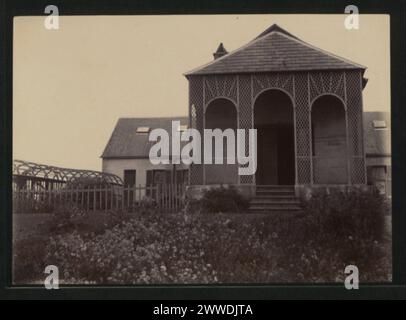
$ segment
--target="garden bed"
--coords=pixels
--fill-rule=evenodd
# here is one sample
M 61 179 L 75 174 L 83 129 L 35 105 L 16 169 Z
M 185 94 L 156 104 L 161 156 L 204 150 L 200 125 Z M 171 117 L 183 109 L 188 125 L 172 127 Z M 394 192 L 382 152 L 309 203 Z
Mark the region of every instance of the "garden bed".
M 14 243 L 14 284 L 41 283 L 45 266 L 51 264 L 58 266 L 61 283 L 79 284 L 182 284 L 233 283 L 281 283 L 298 282 L 302 283 L 341 282 L 345 279 L 344 269 L 346 265 L 355 264 L 359 269 L 361 282 L 382 282 L 391 281 L 391 237 L 388 231 L 371 233 L 356 229 L 363 224 L 365 228 L 371 229 L 362 219 L 358 220 L 335 219 L 333 214 L 325 218 L 319 215 L 306 213 L 301 216 L 233 214 L 148 214 L 124 215 L 113 212 L 103 217 L 94 214 L 90 216 L 78 212 L 58 222 L 58 216 L 36 226 L 31 237 L 17 239 Z M 313 212 L 318 209 L 312 205 Z

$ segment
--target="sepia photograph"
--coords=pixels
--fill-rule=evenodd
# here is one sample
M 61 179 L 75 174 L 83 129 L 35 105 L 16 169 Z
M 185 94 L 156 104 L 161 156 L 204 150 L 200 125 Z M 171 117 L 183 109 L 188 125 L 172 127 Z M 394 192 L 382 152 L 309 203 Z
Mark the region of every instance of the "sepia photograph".
M 390 16 L 386 14 L 359 14 L 352 5 L 348 13 L 334 14 L 65 15 L 58 6 L 50 5 L 43 16 L 17 16 L 13 18 L 12 149 L 12 285 L 33 285 L 51 288 L 73 285 L 162 285 L 339 284 L 344 289 L 357 289 L 364 284 L 389 284 L 393 281 L 392 250 L 392 194 Z

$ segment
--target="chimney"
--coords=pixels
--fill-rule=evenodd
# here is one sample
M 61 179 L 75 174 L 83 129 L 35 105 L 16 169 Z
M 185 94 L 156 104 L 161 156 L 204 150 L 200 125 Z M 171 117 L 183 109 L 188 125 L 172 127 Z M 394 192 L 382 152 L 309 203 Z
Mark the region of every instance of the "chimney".
M 213 53 L 214 59 L 215 60 L 229 53 L 227 51 L 224 47 L 223 43 L 220 43 L 220 44 L 217 49 L 215 53 Z

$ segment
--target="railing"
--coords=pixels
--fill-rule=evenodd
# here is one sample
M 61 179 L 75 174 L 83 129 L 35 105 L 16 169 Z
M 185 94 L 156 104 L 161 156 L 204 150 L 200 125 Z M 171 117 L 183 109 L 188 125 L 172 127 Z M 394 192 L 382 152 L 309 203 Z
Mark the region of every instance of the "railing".
M 182 184 L 160 184 L 153 186 L 136 186 L 132 187 L 114 186 L 97 186 L 75 189 L 42 190 L 40 189 L 13 189 L 13 213 L 47 213 L 55 211 L 60 206 L 73 205 L 79 209 L 89 212 L 97 212 L 115 210 L 122 210 L 130 212 L 136 212 L 147 207 L 162 212 L 179 212 L 183 208 L 185 200 L 185 192 L 186 186 Z

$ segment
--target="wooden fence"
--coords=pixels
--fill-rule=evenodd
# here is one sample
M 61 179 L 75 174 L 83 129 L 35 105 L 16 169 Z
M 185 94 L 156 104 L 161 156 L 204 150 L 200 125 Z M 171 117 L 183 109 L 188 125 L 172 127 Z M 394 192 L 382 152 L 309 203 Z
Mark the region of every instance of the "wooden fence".
M 104 212 L 112 210 L 121 210 L 129 212 L 136 212 L 140 210 L 159 210 L 160 212 L 173 213 L 181 211 L 184 206 L 185 200 L 185 192 L 186 186 L 182 184 L 160 184 L 153 186 L 142 186 L 126 187 L 114 185 L 104 186 L 93 186 L 80 189 L 74 189 L 64 188 L 55 190 L 27 189 L 13 189 L 13 213 L 47 213 L 55 211 L 58 207 L 72 205 L 82 210 L 89 212 Z

